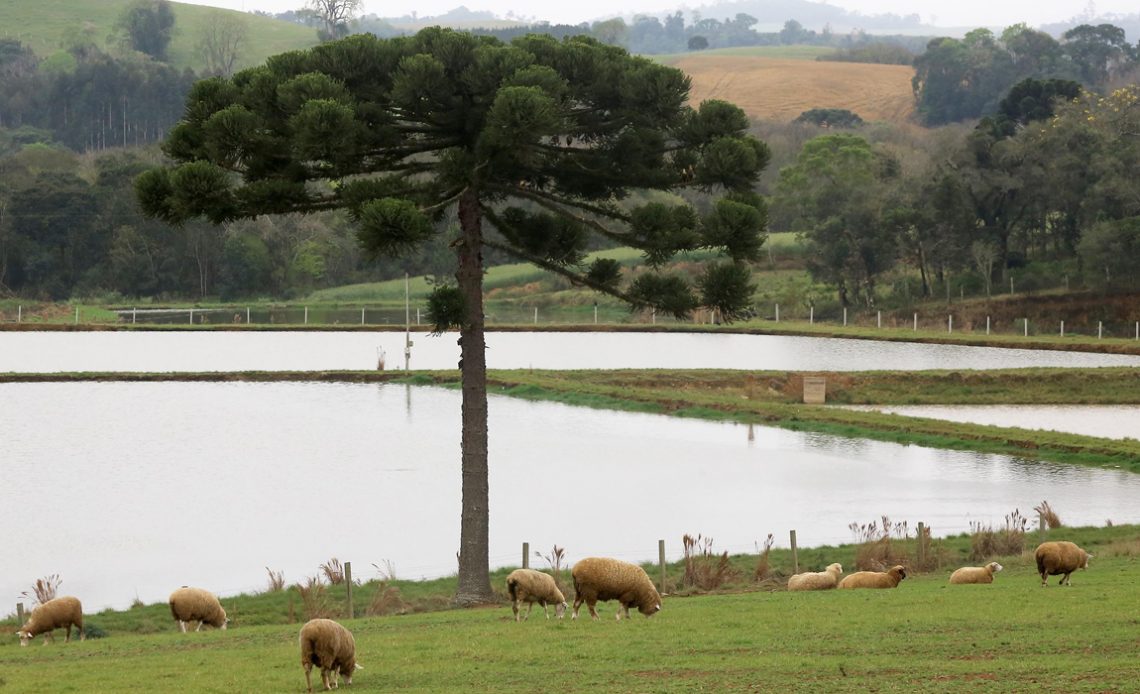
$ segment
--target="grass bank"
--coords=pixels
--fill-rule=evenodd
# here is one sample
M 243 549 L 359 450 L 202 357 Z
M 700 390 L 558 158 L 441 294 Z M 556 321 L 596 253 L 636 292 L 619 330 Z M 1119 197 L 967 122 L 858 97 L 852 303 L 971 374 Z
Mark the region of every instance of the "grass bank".
M 533 619 L 515 624 L 505 603 L 488 608 L 363 617 L 344 621 L 354 633 L 362 669 L 356 675 L 352 691 L 448 692 L 471 691 L 530 692 L 549 687 L 564 691 L 688 692 L 695 691 L 953 691 L 973 687 L 1001 693 L 1040 689 L 1070 692 L 1133 691 L 1140 669 L 1135 653 L 1135 616 L 1140 610 L 1135 581 L 1140 568 L 1140 527 L 1120 526 L 1109 528 L 1057 529 L 1050 536 L 1075 540 L 1097 554 L 1089 571 L 1075 574 L 1072 587 L 1041 589 L 1028 551 L 1001 560 L 1007 567 L 990 586 L 948 586 L 949 566 L 909 577 L 895 590 L 789 593 L 767 584 L 701 596 L 665 595 L 661 614 L 615 623 L 613 603 L 603 603 L 601 622 Z M 237 618 L 230 630 L 180 634 L 162 605 L 127 611 L 122 618 L 154 612 L 156 634 L 117 626 L 111 614 L 90 615 L 88 622 L 103 629 L 106 638 L 20 649 L 11 637 L 0 642 L 0 686 L 5 692 L 162 690 L 171 692 L 304 691 L 296 637 L 302 616 L 254 625 L 241 619 L 256 612 L 256 602 L 282 599 L 274 594 L 222 600 Z M 855 547 L 819 548 L 821 560 L 847 563 Z M 454 587 L 442 580 L 431 585 L 440 591 Z M 952 538 L 957 547 L 969 540 Z

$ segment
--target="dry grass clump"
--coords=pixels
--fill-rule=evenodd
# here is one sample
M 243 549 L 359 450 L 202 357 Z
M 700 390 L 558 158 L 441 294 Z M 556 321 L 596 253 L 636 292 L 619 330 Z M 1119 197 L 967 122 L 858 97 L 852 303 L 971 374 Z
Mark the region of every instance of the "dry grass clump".
M 971 522 L 971 543 L 970 560 L 981 561 L 997 556 L 1019 555 L 1024 550 L 1028 519 L 1016 509 L 1005 516 L 1003 527 L 995 529 L 992 525 L 984 525 L 979 522 Z
M 53 574 L 43 578 L 36 579 L 32 587 L 31 591 L 23 591 L 19 594 L 22 598 L 34 600 L 38 604 L 42 604 L 57 597 L 58 586 L 62 583 L 62 578 L 57 574 Z
M 306 620 L 318 618 L 330 618 L 334 616 L 334 611 L 332 607 L 324 584 L 319 576 L 311 576 L 294 585 L 301 597 Z
M 1057 513 L 1053 510 L 1047 501 L 1042 501 L 1040 505 L 1034 507 L 1034 510 L 1044 519 L 1046 524 L 1049 529 L 1063 528 L 1063 524 Z
M 760 582 L 770 577 L 771 571 L 769 557 L 771 549 L 774 543 L 774 538 L 773 534 L 769 533 L 764 541 L 763 548 L 757 548 L 759 556 L 753 574 L 753 582 Z
M 345 574 L 342 564 L 339 559 L 333 557 L 327 563 L 319 565 L 319 569 L 324 573 L 325 577 L 330 585 L 339 585 L 345 583 Z
M 882 515 L 881 522 L 873 521 L 867 524 L 851 523 L 849 527 L 855 537 L 856 550 L 855 570 L 883 571 L 892 566 L 900 564 L 909 565 L 909 558 L 902 543 L 909 538 L 909 527 L 906 521 L 892 523 L 887 515 Z
M 713 539 L 700 536 L 693 537 L 687 534 L 683 536 L 684 563 L 685 567 L 682 583 L 687 587 L 694 587 L 704 591 L 713 590 L 738 577 L 738 572 L 731 566 L 727 551 L 717 555 L 713 550 Z
M 366 612 L 370 616 L 381 616 L 397 614 L 405 614 L 408 610 L 408 604 L 403 600 L 399 588 L 386 581 L 380 581 L 377 586 Z
M 285 587 L 284 570 L 273 571 L 267 567 L 265 567 L 268 574 L 268 592 L 273 593 L 283 591 Z
M 545 561 L 548 565 L 557 587 L 564 592 L 562 576 L 566 563 L 566 559 L 565 548 L 560 547 L 555 544 L 549 554 L 544 555 L 539 551 L 535 549 L 535 555 Z

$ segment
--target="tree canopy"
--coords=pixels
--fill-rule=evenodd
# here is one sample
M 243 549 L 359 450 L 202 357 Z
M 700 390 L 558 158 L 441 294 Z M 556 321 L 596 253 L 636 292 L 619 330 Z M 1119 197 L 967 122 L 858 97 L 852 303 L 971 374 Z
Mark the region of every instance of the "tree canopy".
M 458 602 L 465 604 L 489 600 L 486 378 L 482 282 L 484 249 L 495 249 L 641 307 L 683 316 L 703 305 L 729 320 L 748 312 L 752 289 L 745 261 L 757 258 L 764 239 L 766 207 L 751 190 L 770 156 L 767 146 L 746 134 L 748 120 L 738 108 L 719 100 L 688 107 L 689 80 L 682 73 L 588 38 L 527 35 L 509 43 L 432 27 L 413 36 L 384 40 L 365 34 L 270 58 L 264 66 L 197 83 L 188 97 L 186 118 L 171 131 L 164 148 L 176 164 L 140 175 L 135 186 L 145 213 L 176 224 L 201 216 L 215 223 L 270 214 L 344 209 L 357 226 L 360 243 L 374 257 L 410 252 L 446 230 L 439 222 L 446 210 L 457 209 L 459 230 L 451 244 L 457 256 L 456 286 L 437 287 L 429 302 L 429 317 L 438 331 L 459 327 L 463 375 L 462 506 Z M 629 281 L 612 260 L 583 265 L 585 244 L 592 234 L 639 249 L 654 269 L 683 251 L 709 247 L 723 252 L 727 261 L 710 263 L 694 278 L 648 271 Z M 699 211 L 688 203 L 629 203 L 629 193 L 638 189 L 685 189 L 724 194 Z

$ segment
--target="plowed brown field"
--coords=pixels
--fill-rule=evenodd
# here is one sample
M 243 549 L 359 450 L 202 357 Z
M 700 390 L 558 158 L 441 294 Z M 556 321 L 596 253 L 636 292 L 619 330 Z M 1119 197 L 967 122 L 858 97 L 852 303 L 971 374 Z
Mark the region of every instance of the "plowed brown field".
M 746 56 L 688 56 L 669 62 L 692 77 L 691 97 L 694 104 L 709 98 L 723 99 L 738 104 L 749 116 L 767 120 L 790 121 L 811 108 L 846 108 L 868 121 L 909 122 L 914 114 L 914 102 L 911 85 L 914 69 L 909 66 L 767 58 Z

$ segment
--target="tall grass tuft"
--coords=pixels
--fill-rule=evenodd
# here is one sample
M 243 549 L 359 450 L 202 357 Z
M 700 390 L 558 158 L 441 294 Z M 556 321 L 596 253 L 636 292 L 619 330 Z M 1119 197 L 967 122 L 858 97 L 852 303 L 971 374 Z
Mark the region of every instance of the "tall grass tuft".
M 307 620 L 318 618 L 329 618 L 333 616 L 333 611 L 329 601 L 325 585 L 319 576 L 310 576 L 295 585 L 301 597 L 303 609 Z
M 285 586 L 284 571 L 282 570 L 274 571 L 265 566 L 268 576 L 268 592 L 273 593 L 284 591 Z
M 366 612 L 370 616 L 383 616 L 397 614 L 405 614 L 408 610 L 408 605 L 402 598 L 399 587 L 392 585 L 387 581 L 380 581 L 377 586 Z
M 384 583 L 396 580 L 396 572 L 393 561 L 385 558 L 382 562 L 383 566 L 374 562 L 372 565 L 377 571 L 380 581 Z
M 343 566 L 339 559 L 333 557 L 326 563 L 319 566 L 325 577 L 330 585 L 340 585 L 345 582 L 345 578 Z
M 769 558 L 770 552 L 774 542 L 774 538 L 773 534 L 769 533 L 764 541 L 763 548 L 757 548 L 759 556 L 753 575 L 753 581 L 758 582 L 762 581 L 769 577 L 771 570 Z
M 555 544 L 549 554 L 544 555 L 539 551 L 535 549 L 535 555 L 545 561 L 548 564 L 557 587 L 561 590 L 563 585 L 562 578 L 562 574 L 565 564 L 565 548 L 560 547 Z
M 683 536 L 684 560 L 685 567 L 683 579 L 683 586 L 694 587 L 705 591 L 717 589 L 727 582 L 737 577 L 737 572 L 730 564 L 727 551 L 718 555 L 713 550 L 713 539 L 699 535 L 695 537 L 687 534 Z
M 1017 508 L 1005 515 L 1003 527 L 995 529 L 992 525 L 985 525 L 979 522 L 971 522 L 971 539 L 970 560 L 981 561 L 997 556 L 1018 555 L 1024 551 L 1026 534 L 1028 526 L 1028 519 L 1020 513 Z
M 849 529 L 854 534 L 856 547 L 855 564 L 856 570 L 865 570 L 882 571 L 894 565 L 908 563 L 908 556 L 902 544 L 909 536 L 909 527 L 907 521 L 893 522 L 884 514 L 880 522 L 874 521 L 864 524 L 856 522 L 849 524 Z
M 57 574 L 53 574 L 46 577 L 36 580 L 33 585 L 31 591 L 23 591 L 19 594 L 22 598 L 35 600 L 36 603 L 43 604 L 57 596 L 58 588 L 62 582 L 62 578 Z
M 1034 507 L 1034 509 L 1045 521 L 1048 528 L 1053 529 L 1063 527 L 1063 523 L 1057 513 L 1051 507 L 1047 501 L 1042 501 L 1040 505 Z

